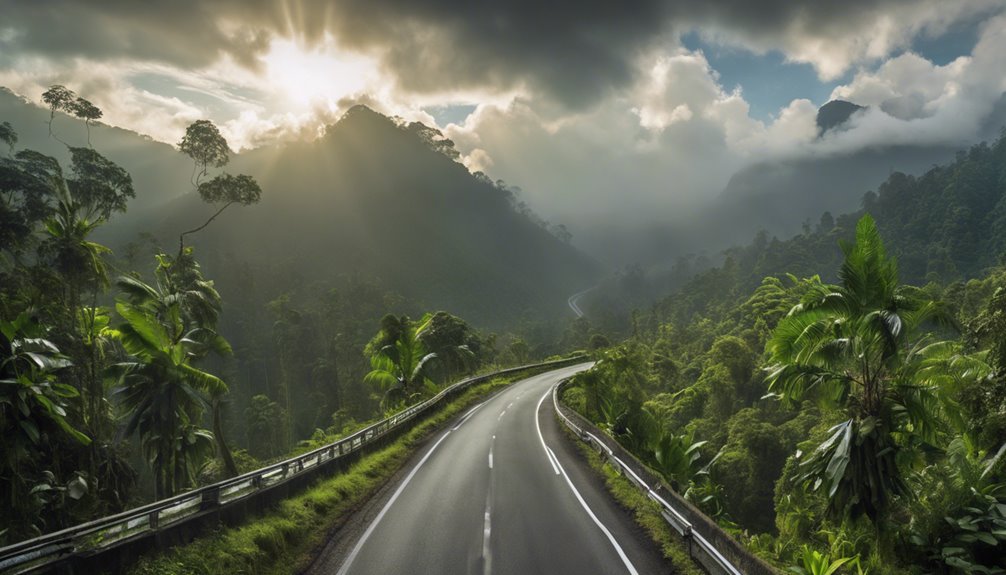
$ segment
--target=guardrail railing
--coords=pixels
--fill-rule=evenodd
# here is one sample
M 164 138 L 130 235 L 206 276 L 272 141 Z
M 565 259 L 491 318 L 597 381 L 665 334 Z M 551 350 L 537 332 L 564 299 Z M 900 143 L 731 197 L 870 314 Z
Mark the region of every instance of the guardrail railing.
M 707 569 L 712 575 L 752 575 L 753 569 L 743 571 L 710 542 L 711 533 L 704 534 L 686 517 L 696 512 L 693 510 L 684 512 L 672 505 L 634 471 L 630 465 L 594 433 L 575 423 L 564 412 L 565 407 L 560 408 L 559 395 L 569 380 L 565 380 L 553 388 L 553 404 L 560 421 L 576 434 L 579 439 L 592 446 L 613 466 L 649 498 L 661 507 L 661 514 L 670 526 L 683 538 L 689 542 L 689 554 Z M 749 558 L 752 563 L 757 564 L 758 571 L 765 573 L 775 573 L 774 569 L 758 560 L 753 555 Z M 711 524 L 712 520 L 706 518 L 706 523 Z M 656 480 L 657 489 L 661 489 Z
M 26 573 L 42 569 L 74 554 L 97 550 L 192 519 L 202 512 L 245 500 L 272 487 L 314 471 L 323 464 L 358 451 L 392 431 L 405 426 L 411 420 L 471 386 L 498 377 L 546 367 L 561 367 L 583 361 L 585 356 L 515 367 L 465 379 L 446 388 L 427 401 L 407 408 L 335 442 L 311 451 L 242 475 L 129 510 L 8 546 L 0 549 L 0 574 Z

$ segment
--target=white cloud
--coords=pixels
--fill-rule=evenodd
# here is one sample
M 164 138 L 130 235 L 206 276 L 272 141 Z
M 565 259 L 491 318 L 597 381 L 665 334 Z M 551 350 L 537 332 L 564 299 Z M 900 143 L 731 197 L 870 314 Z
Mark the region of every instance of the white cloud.
M 967 145 L 990 131 L 994 132 L 1000 127 L 985 125 L 1006 88 L 1006 38 L 1006 16 L 997 16 L 984 25 L 978 42 L 970 56 L 961 57 L 943 66 L 937 65 L 913 53 L 906 53 L 886 62 L 875 71 L 863 71 L 857 74 L 849 84 L 837 87 L 831 96 L 871 107 L 868 111 L 855 119 L 852 129 L 829 135 L 821 145 L 827 151 L 851 151 L 869 145 L 906 144 L 932 144 Z
M 863 5 L 844 6 L 840 3 L 823 3 L 807 8 L 786 21 L 784 28 L 766 27 L 763 31 L 749 26 L 723 26 L 714 22 L 699 32 L 709 41 L 764 53 L 771 50 L 781 51 L 789 62 L 812 64 L 824 82 L 839 79 L 854 67 L 878 62 L 892 54 L 910 47 L 914 38 L 921 36 L 940 37 L 955 23 L 1001 12 L 1005 6 L 1003 0 L 918 0 L 909 2 L 875 2 L 873 6 Z

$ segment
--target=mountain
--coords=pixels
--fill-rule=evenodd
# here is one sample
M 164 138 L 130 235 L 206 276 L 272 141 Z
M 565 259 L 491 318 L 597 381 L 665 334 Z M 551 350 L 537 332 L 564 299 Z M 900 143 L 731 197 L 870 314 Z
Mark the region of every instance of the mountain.
M 190 237 L 212 278 L 214 268 L 246 265 L 295 280 L 299 284 L 330 281 L 348 273 L 378 278 L 384 286 L 425 307 L 449 310 L 481 326 L 512 326 L 524 315 L 559 317 L 566 313 L 565 299 L 591 282 L 596 269 L 592 261 L 514 208 L 508 191 L 472 173 L 448 156 L 451 145 L 433 140 L 439 133 L 417 124 L 402 125 L 361 105 L 351 109 L 317 141 L 249 151 L 234 158 L 226 170 L 255 176 L 264 190 L 261 203 L 247 207 L 233 206 L 203 231 Z M 197 227 L 217 209 L 190 193 L 172 200 L 153 213 L 110 227 L 109 232 L 118 238 L 134 238 L 141 231 L 152 233 L 164 245 L 175 246 L 179 232 Z M 222 290 L 241 288 L 226 281 L 232 274 L 220 273 Z M 283 289 L 279 280 L 273 292 Z
M 924 174 L 934 166 L 952 161 L 960 149 L 958 145 L 919 144 L 915 145 L 897 145 L 865 147 L 852 152 L 759 162 L 742 169 L 732 176 L 724 190 L 703 212 L 664 236 L 674 255 L 703 251 L 710 254 L 745 241 L 761 230 L 784 237 L 800 232 L 809 223 L 817 222 L 822 213 L 842 214 L 860 209 L 864 193 L 876 189 L 895 172 L 916 176 Z M 866 108 L 836 99 L 824 105 L 818 110 L 817 123 L 822 132 L 839 129 L 851 116 Z M 1003 96 L 983 123 L 982 139 L 995 139 L 1006 124 L 1006 95 Z
M 733 176 L 711 210 L 723 221 L 733 223 L 723 228 L 734 231 L 733 241 L 738 241 L 763 229 L 775 234 L 785 235 L 798 232 L 806 220 L 814 221 L 824 212 L 843 213 L 857 209 L 864 193 L 874 189 L 895 171 L 918 175 L 936 164 L 943 163 L 953 158 L 957 148 L 949 146 L 888 146 L 863 149 L 853 153 L 760 163 L 745 168 Z
M 265 279 L 263 298 L 274 298 L 289 290 L 347 275 L 374 278 L 415 305 L 449 310 L 480 326 L 511 327 L 523 317 L 564 317 L 566 297 L 592 283 L 597 264 L 537 224 L 535 218 L 515 206 L 510 193 L 483 176 L 475 176 L 452 158 L 453 145 L 427 126 L 397 122 L 360 105 L 352 109 L 319 140 L 248 151 L 234 156 L 225 171 L 253 175 L 264 189 L 261 204 L 231 207 L 201 233 L 189 237 L 206 271 L 224 292 L 242 289 L 239 270 L 250 270 Z M 192 162 L 174 148 L 129 131 L 100 125 L 90 128 L 95 148 L 128 170 L 133 178 L 137 196 L 126 215 L 117 215 L 95 235 L 141 272 L 152 266 L 152 258 L 138 254 L 155 243 L 169 252 L 177 248 L 178 233 L 201 225 L 218 207 L 204 204 L 191 187 Z M 46 135 L 49 112 L 6 90 L 0 92 L 0 121 L 10 121 L 20 136 L 18 147 L 41 151 L 67 161 L 66 147 Z M 78 120 L 58 114 L 53 129 L 64 141 L 84 145 L 84 127 Z
M 873 192 L 867 192 L 861 199 L 862 208 L 839 215 L 823 214 L 801 233 L 783 241 L 761 233 L 748 245 L 728 250 L 736 277 L 742 284 L 741 292 L 755 289 L 763 277 L 790 272 L 802 277 L 821 273 L 831 281 L 843 258 L 837 239 L 852 240 L 857 221 L 866 213 L 873 217 L 889 254 L 896 259 L 901 281 L 920 286 L 932 281 L 942 284 L 979 278 L 1006 261 L 1006 137 L 1005 133 L 992 143 L 982 142 L 955 154 L 952 161 L 932 167 L 920 176 L 895 171 Z
M 865 109 L 864 107 L 844 100 L 833 100 L 828 102 L 819 108 L 816 118 L 816 123 L 819 135 L 839 127 L 850 119 L 852 115 L 861 110 Z

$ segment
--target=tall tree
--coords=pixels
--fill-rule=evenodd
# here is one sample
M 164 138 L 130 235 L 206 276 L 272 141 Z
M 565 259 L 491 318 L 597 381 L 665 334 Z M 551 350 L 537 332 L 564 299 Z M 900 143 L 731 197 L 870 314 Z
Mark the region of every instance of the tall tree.
M 0 123 L 0 141 L 1 141 L 8 145 L 10 155 L 14 153 L 14 149 L 18 140 L 18 136 L 12 125 L 9 122 L 5 121 Z
M 247 175 L 239 175 L 235 176 L 225 173 L 206 181 L 201 178 L 208 177 L 208 167 L 222 167 L 229 162 L 231 150 L 226 140 L 213 123 L 207 120 L 199 120 L 190 125 L 179 145 L 180 151 L 192 158 L 194 163 L 191 182 L 204 202 L 212 204 L 223 204 L 205 223 L 193 229 L 181 233 L 179 237 L 179 257 L 183 253 L 185 236 L 199 232 L 215 220 L 222 212 L 235 203 L 247 206 L 259 202 L 262 191 L 255 179 Z
M 198 188 L 202 178 L 207 176 L 209 167 L 222 167 L 229 162 L 231 151 L 227 142 L 215 124 L 208 120 L 198 120 L 187 127 L 186 132 L 179 144 L 179 150 L 191 158 L 194 163 L 191 181 L 194 188 Z
M 99 119 L 103 116 L 103 111 L 89 101 L 81 97 L 77 97 L 72 103 L 68 105 L 68 110 L 76 117 L 84 121 L 85 126 L 87 133 L 87 141 L 89 146 L 91 145 L 90 132 L 90 123 Z
M 180 295 L 184 320 L 188 326 L 198 330 L 199 337 L 192 349 L 193 362 L 199 360 L 212 353 L 221 356 L 229 356 L 233 353 L 230 344 L 216 331 L 221 309 L 221 298 L 212 281 L 204 279 L 199 265 L 194 257 L 192 248 L 187 248 L 178 261 L 166 264 L 174 291 Z M 226 442 L 223 421 L 223 408 L 228 390 L 225 386 L 217 386 L 209 389 L 213 433 L 217 448 L 217 453 L 223 463 L 226 476 L 231 478 L 239 474 L 230 449 Z
M 117 282 L 123 294 L 115 307 L 124 321 L 112 332 L 132 358 L 118 365 L 119 391 L 123 406 L 130 415 L 126 428 L 126 435 L 139 434 L 147 459 L 155 473 L 155 495 L 159 498 L 169 496 L 191 482 L 202 458 L 213 450 L 214 435 L 198 426 L 208 398 L 220 398 L 227 390 L 226 384 L 217 377 L 194 366 L 193 360 L 206 354 L 209 348 L 228 354 L 230 349 L 226 342 L 211 329 L 195 325 L 194 318 L 212 314 L 212 285 L 194 285 L 195 289 L 180 289 L 172 277 L 173 263 L 167 256 L 160 255 L 155 273 L 156 283 L 152 286 L 132 277 L 122 277 Z
M 77 96 L 73 91 L 61 85 L 52 85 L 42 95 L 42 101 L 50 107 L 50 117 L 48 122 L 49 136 L 54 137 L 52 126 L 56 112 L 72 112 L 71 107 L 76 100 Z

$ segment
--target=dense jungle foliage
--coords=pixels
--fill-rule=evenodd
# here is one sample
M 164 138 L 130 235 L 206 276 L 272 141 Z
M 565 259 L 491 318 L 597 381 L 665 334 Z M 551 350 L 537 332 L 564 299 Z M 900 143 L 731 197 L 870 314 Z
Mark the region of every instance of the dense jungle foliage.
M 49 139 L 65 149 L 58 158 L 19 146 L 19 133 L 9 122 L 0 123 L 0 328 L 0 431 L 4 439 L 0 467 L 0 546 L 51 531 L 259 467 L 267 461 L 332 440 L 404 404 L 420 400 L 463 375 L 505 364 L 525 363 L 558 350 L 587 346 L 589 333 L 542 331 L 532 322 L 523 337 L 482 333 L 448 312 L 429 313 L 373 278 L 356 273 L 309 281 L 276 268 L 256 267 L 217 255 L 212 268 L 224 279 L 219 284 L 204 274 L 194 243 L 240 210 L 276 193 L 250 175 L 225 173 L 233 152 L 215 125 L 202 119 L 189 126 L 177 150 L 191 161 L 181 175 L 192 187 L 187 201 L 204 203 L 199 209 L 175 212 L 168 243 L 146 233 L 117 253 L 94 238 L 129 206 L 136 193 L 131 174 L 100 152 L 101 140 L 90 133 L 102 110 L 63 86 L 52 86 L 43 97 Z M 524 205 L 499 204 L 540 242 L 544 232 Z M 419 124 L 400 128 L 403 137 L 433 148 L 444 145 Z M 86 130 L 69 129 L 75 118 Z M 85 135 L 79 142 L 67 133 Z
M 835 218 L 825 213 L 817 227 L 784 242 L 761 234 L 750 245 L 728 251 L 723 265 L 696 274 L 680 288 L 645 312 L 632 313 L 628 341 L 604 353 L 595 368 L 578 377 L 564 399 L 594 421 L 760 555 L 783 568 L 802 573 L 1002 573 L 1006 567 L 1006 291 L 1006 269 L 1000 268 L 1006 234 L 1001 221 L 1006 202 L 1006 138 L 990 146 L 983 143 L 918 178 L 895 173 L 878 191 L 864 196 L 862 211 Z M 637 274 L 630 286 L 646 280 Z

